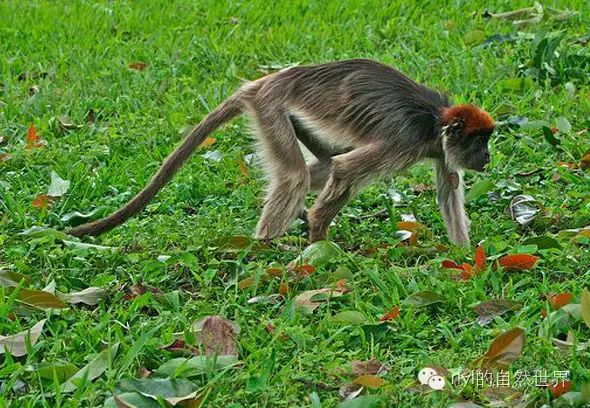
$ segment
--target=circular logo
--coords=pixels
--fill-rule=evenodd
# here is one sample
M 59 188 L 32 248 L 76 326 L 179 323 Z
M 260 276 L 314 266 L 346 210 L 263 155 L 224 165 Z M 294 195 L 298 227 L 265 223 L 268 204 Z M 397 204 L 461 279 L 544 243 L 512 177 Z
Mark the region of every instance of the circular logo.
M 436 390 L 442 390 L 445 385 L 445 380 L 443 376 L 439 375 L 435 369 L 431 367 L 425 367 L 419 371 L 418 375 L 418 379 L 421 385 L 428 385 L 431 389 Z

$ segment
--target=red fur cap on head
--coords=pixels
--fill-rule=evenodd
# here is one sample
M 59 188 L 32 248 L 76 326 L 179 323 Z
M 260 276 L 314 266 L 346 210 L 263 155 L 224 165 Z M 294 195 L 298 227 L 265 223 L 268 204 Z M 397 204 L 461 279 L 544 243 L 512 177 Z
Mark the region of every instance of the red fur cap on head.
M 493 119 L 487 112 L 472 104 L 462 104 L 442 109 L 441 121 L 443 125 L 448 125 L 454 120 L 461 120 L 464 124 L 464 128 L 463 130 L 464 134 L 469 134 L 477 130 L 484 129 L 493 129 L 495 125 Z

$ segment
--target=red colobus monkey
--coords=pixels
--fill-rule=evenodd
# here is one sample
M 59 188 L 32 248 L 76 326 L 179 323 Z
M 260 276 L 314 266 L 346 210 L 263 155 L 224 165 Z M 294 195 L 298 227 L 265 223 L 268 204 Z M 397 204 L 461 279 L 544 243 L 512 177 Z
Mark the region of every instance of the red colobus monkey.
M 310 190 L 319 192 L 316 202 L 307 213 L 310 242 L 327 239 L 330 223 L 343 206 L 365 185 L 380 175 L 399 172 L 422 159 L 430 158 L 435 161 L 438 202 L 451 242 L 460 245 L 469 245 L 469 221 L 465 213 L 462 174 L 464 169 L 483 171 L 489 160 L 488 141 L 494 129 L 494 122 L 488 113 L 473 105 L 451 105 L 446 96 L 417 83 L 393 68 L 371 60 L 357 59 L 316 65 L 289 68 L 246 84 L 221 104 L 191 131 L 180 146 L 170 154 L 145 188 L 120 209 L 107 217 L 66 231 L 75 236 L 96 235 L 114 228 L 144 208 L 160 189 L 165 186 L 207 136 L 224 123 L 245 111 L 252 119 L 263 155 L 262 160 L 269 179 L 268 192 L 256 232 L 257 238 L 270 239 L 285 233 L 293 221 L 303 210 L 305 196 Z M 306 163 L 299 144 L 303 144 L 316 158 L 312 163 Z

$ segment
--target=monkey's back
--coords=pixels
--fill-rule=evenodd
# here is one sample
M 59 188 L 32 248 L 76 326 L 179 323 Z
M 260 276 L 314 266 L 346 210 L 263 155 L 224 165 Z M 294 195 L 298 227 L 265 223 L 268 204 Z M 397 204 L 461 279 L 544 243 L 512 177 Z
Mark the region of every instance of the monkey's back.
M 399 144 L 404 144 L 406 134 L 419 134 L 427 142 L 436 138 L 436 134 L 439 130 L 439 113 L 441 108 L 449 105 L 448 98 L 443 94 L 419 84 L 396 69 L 372 60 L 362 59 L 354 59 L 316 65 L 293 67 L 264 78 L 253 89 L 258 100 L 277 101 L 288 109 L 288 113 L 296 116 L 303 122 L 319 131 L 339 134 L 339 138 L 345 139 L 352 145 L 363 144 L 370 140 L 386 139 L 390 141 L 395 138 Z

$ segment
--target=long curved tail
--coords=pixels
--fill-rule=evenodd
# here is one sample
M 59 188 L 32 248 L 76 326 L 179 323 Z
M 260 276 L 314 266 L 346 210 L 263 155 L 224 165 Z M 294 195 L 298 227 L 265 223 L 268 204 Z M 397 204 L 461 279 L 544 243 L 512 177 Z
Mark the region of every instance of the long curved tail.
M 73 236 L 98 235 L 114 228 L 143 209 L 153 198 L 171 179 L 208 135 L 221 125 L 243 112 L 244 108 L 238 93 L 232 96 L 225 101 L 212 112 L 187 135 L 182 144 L 169 155 L 147 185 L 126 204 L 121 208 L 105 218 L 66 230 L 65 233 Z

